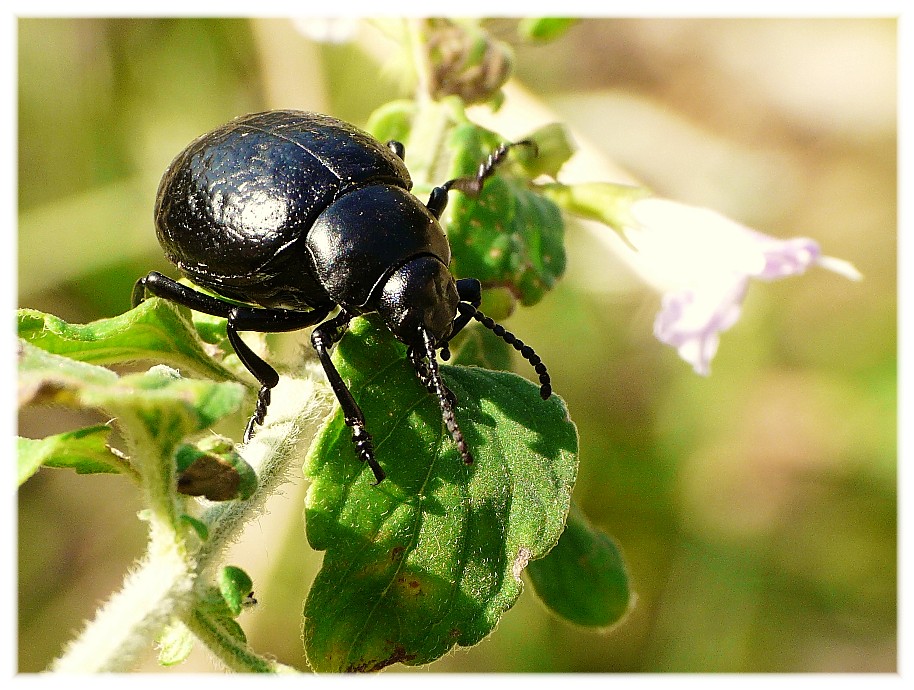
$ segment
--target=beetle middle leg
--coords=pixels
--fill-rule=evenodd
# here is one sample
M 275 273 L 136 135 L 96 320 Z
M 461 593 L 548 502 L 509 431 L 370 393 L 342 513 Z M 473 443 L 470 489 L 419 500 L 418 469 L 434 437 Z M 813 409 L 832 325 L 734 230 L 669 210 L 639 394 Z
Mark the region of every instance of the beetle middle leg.
M 385 477 L 385 473 L 374 457 L 372 439 L 367 430 L 364 414 L 330 358 L 330 348 L 342 338 L 353 316 L 342 309 L 337 316 L 323 323 L 312 331 L 311 342 L 319 358 L 331 387 L 343 411 L 345 424 L 352 429 L 352 440 L 359 458 L 369 466 L 375 477 L 377 486 Z
M 236 306 L 196 290 L 154 271 L 136 282 L 132 296 L 132 305 L 136 306 L 145 299 L 146 293 L 180 304 L 196 311 L 226 318 L 227 324 L 226 328 L 228 340 L 244 365 L 260 384 L 255 410 L 244 431 L 243 438 L 244 443 L 249 441 L 256 426 L 263 423 L 271 397 L 271 389 L 277 385 L 279 377 L 275 369 L 256 354 L 240 337 L 239 331 L 270 332 L 287 332 L 311 326 L 325 318 L 330 309 L 321 308 L 310 311 L 302 311 Z
M 278 384 L 279 376 L 275 369 L 256 354 L 240 337 L 240 331 L 267 332 L 286 332 L 310 326 L 327 316 L 328 309 L 322 309 L 311 312 L 297 312 L 289 310 L 273 310 L 242 307 L 233 307 L 228 315 L 226 331 L 229 341 L 242 363 L 261 385 L 258 395 L 255 410 L 246 427 L 243 437 L 245 443 L 249 441 L 257 425 L 263 424 L 271 398 L 271 390 Z

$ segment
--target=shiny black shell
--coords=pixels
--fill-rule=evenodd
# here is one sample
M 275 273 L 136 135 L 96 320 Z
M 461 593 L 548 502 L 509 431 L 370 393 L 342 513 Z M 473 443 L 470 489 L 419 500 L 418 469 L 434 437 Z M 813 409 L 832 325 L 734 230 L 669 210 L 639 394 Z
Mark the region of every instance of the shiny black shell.
M 377 287 L 392 268 L 419 254 L 432 254 L 447 265 L 451 255 L 444 233 L 427 208 L 409 193 L 411 179 L 403 161 L 386 146 L 350 124 L 324 115 L 300 111 L 280 110 L 242 116 L 196 139 L 172 161 L 159 186 L 155 208 L 156 232 L 169 260 L 195 283 L 225 297 L 268 308 L 310 309 L 338 304 L 357 312 L 363 310 Z

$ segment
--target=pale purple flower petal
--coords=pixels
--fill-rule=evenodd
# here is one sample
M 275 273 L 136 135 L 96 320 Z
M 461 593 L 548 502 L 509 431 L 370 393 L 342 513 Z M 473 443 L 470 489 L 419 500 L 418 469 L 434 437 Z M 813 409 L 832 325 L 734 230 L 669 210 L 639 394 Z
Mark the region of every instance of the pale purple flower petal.
M 662 305 L 654 324 L 654 334 L 661 342 L 673 346 L 698 374 L 709 375 L 711 362 L 718 348 L 720 334 L 733 326 L 739 318 L 750 278 L 768 281 L 804 273 L 810 266 L 817 265 L 856 280 L 862 276 L 850 262 L 822 255 L 818 243 L 808 238 L 778 239 L 753 230 L 709 209 L 694 207 L 663 199 L 646 198 L 634 201 L 630 208 L 633 221 L 625 230 L 625 236 L 635 250 L 632 263 L 646 278 L 663 292 Z
M 753 276 L 765 280 L 774 280 L 785 277 L 804 273 L 809 266 L 817 262 L 821 255 L 818 244 L 809 238 L 797 238 L 785 240 L 781 240 L 754 233 L 759 235 L 759 249 L 765 261 L 763 270 Z
M 663 294 L 661 309 L 654 322 L 654 335 L 660 341 L 676 348 L 681 358 L 692 365 L 697 374 L 707 376 L 710 372 L 710 363 L 717 351 L 719 343 L 719 334 L 734 325 L 739 318 L 749 279 L 737 275 L 728 285 L 706 286 L 701 289 L 684 289 Z

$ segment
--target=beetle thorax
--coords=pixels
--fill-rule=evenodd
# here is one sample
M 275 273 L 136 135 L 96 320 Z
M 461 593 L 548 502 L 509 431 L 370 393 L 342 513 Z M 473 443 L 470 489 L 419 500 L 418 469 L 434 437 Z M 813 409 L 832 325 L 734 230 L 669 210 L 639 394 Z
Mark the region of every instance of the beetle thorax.
M 333 201 L 315 220 L 307 235 L 307 248 L 313 262 L 313 271 L 332 300 L 352 313 L 374 311 L 384 285 L 398 268 L 421 256 L 431 256 L 446 267 L 450 261 L 450 249 L 446 237 L 437 220 L 418 199 L 405 189 L 390 184 L 377 184 L 348 191 Z

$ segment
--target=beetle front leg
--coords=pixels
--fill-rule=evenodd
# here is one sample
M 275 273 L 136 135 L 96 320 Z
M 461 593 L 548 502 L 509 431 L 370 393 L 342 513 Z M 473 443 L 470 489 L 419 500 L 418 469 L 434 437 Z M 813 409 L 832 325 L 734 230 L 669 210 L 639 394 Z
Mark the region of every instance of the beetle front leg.
M 364 415 L 330 358 L 330 348 L 342 338 L 352 317 L 346 311 L 341 311 L 337 316 L 313 329 L 311 338 L 312 344 L 320 360 L 330 385 L 343 411 L 345 424 L 352 429 L 352 440 L 359 458 L 370 467 L 376 479 L 375 485 L 379 484 L 386 476 L 383 470 L 374 457 L 372 439 L 367 430 Z

